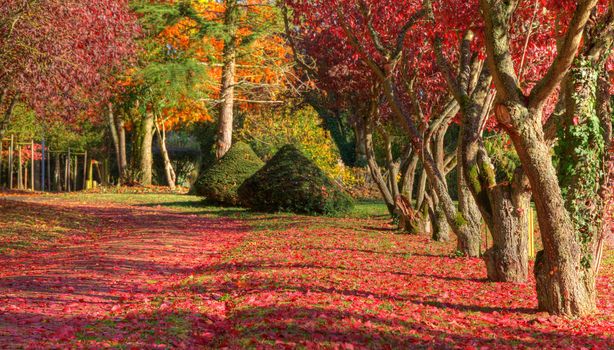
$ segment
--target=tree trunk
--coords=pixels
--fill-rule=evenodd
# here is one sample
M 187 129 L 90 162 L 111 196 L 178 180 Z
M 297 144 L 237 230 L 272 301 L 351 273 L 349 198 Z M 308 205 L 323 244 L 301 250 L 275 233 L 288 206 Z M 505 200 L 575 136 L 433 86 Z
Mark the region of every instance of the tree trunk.
M 364 166 L 367 162 L 367 155 L 365 147 L 365 137 L 364 130 L 359 127 L 355 127 L 354 130 L 356 140 L 355 145 L 355 164 L 359 166 Z
M 436 241 L 448 241 L 450 238 L 450 227 L 446 219 L 437 194 L 431 189 L 430 192 L 429 211 L 429 215 L 431 219 L 433 231 L 432 238 Z M 431 150 L 435 159 L 438 168 L 440 172 L 445 173 L 445 146 L 444 142 L 446 133 L 450 124 L 446 123 L 438 127 L 434 134 L 434 138 L 431 144 Z M 459 242 L 461 239 L 459 235 Z
M 481 134 L 481 122 L 487 113 L 482 113 L 482 118 L 477 103 L 473 101 L 470 108 L 463 109 L 461 132 L 462 145 L 459 157 L 463 175 L 466 179 L 463 189 L 463 196 L 469 190 L 473 204 L 477 206 L 493 237 L 493 246 L 484 255 L 489 280 L 503 282 L 525 282 L 528 277 L 528 254 L 527 250 L 528 232 L 528 217 L 527 212 L 530 208 L 530 190 L 522 169 L 517 169 L 512 180 L 512 184 L 502 183 L 498 184 L 495 177 L 494 168 L 482 143 Z
M 0 139 L 3 138 L 6 131 L 10 123 L 13 113 L 14 108 L 17 102 L 17 95 L 16 95 L 11 98 L 7 108 L 3 113 L 3 118 L 1 122 L 0 123 Z M 3 97 L 6 93 L 6 89 L 1 95 Z M 4 102 L 2 98 L 0 97 L 0 103 Z
M 58 152 L 54 158 L 53 181 L 54 191 L 58 192 L 62 191 L 60 170 L 61 166 L 60 154 Z
M 472 31 L 467 31 L 460 46 L 461 67 L 459 77 L 453 77 L 448 63 L 439 48 L 437 52 L 438 64 L 444 73 L 450 90 L 461 107 L 462 117 L 460 135 L 461 144 L 457 153 L 459 200 L 459 211 L 462 217 L 473 230 L 469 231 L 473 236 L 464 238 L 475 254 L 479 256 L 480 238 L 480 216 L 484 219 L 494 238 L 494 246 L 484 254 L 489 279 L 493 281 L 504 281 L 519 282 L 526 281 L 528 268 L 528 258 L 526 249 L 527 227 L 526 211 L 528 207 L 528 187 L 522 172 L 517 171 L 513 185 L 497 184 L 494 168 L 483 145 L 482 134 L 483 123 L 490 114 L 490 109 L 493 96 L 490 92 L 491 77 L 489 70 L 484 68 L 471 52 Z M 468 249 L 462 246 L 463 242 L 460 238 L 458 247 Z
M 418 153 L 417 155 L 416 152 L 412 152 L 411 158 L 408 160 L 407 165 L 402 171 L 401 182 L 401 194 L 407 197 L 411 201 L 413 201 L 413 191 L 416 171 L 419 159 Z
M 464 174 L 464 167 L 461 160 L 461 146 L 458 150 L 457 177 L 458 205 L 459 211 L 467 223 L 468 227 L 471 227 L 467 235 L 459 236 L 457 242 L 457 250 L 460 252 L 472 257 L 476 257 L 480 256 L 481 232 L 481 222 L 482 216 L 467 184 Z
M 238 5 L 236 0 L 226 0 L 225 20 L 224 24 L 226 28 L 223 53 L 222 84 L 221 83 L 220 97 L 222 101 L 219 115 L 216 152 L 216 158 L 219 159 L 223 157 L 230 148 L 232 144 L 233 120 L 234 98 L 236 63 L 237 39 Z
M 110 130 L 112 142 L 113 142 L 115 153 L 118 170 L 119 176 L 118 174 L 118 179 L 121 184 L 122 179 L 122 175 L 123 171 L 121 154 L 120 147 L 120 141 L 117 130 L 117 126 L 114 114 L 113 105 L 112 103 L 108 103 L 108 122 Z
M 125 123 L 123 119 L 120 117 L 116 118 L 118 137 L 119 135 L 119 145 L 120 167 L 120 178 L 123 182 L 127 178 L 128 164 L 126 150 L 126 136 Z
M 539 307 L 550 312 L 575 315 L 583 315 L 593 313 L 596 309 L 596 279 L 601 256 L 604 228 L 606 224 L 604 188 L 607 188 L 607 161 L 609 144 L 612 140 L 607 129 L 611 130 L 611 118 L 600 118 L 599 113 L 603 100 L 609 100 L 609 93 L 598 90 L 599 78 L 603 68 L 583 56 L 579 56 L 575 62 L 563 86 L 566 104 L 565 120 L 559 124 L 559 139 L 556 151 L 559 156 L 558 179 L 560 186 L 560 192 L 536 195 L 546 210 L 554 210 L 548 201 L 554 200 L 557 206 L 564 206 L 565 221 L 558 223 L 552 222 L 546 218 L 540 219 L 540 229 L 542 222 L 556 230 L 553 239 L 544 242 L 544 251 L 538 253 L 535 269 Z M 535 179 L 544 181 L 540 176 Z
M 390 215 L 393 217 L 396 215 L 396 210 L 395 199 L 387 185 L 386 181 L 382 175 L 378 164 L 376 159 L 374 150 L 373 145 L 373 136 L 371 132 L 365 129 L 364 136 L 364 140 L 368 166 L 372 179 L 374 180 L 378 187 L 386 205 Z
M 166 133 L 164 128 L 164 124 L 162 124 L 162 132 L 156 122 L 155 128 L 157 136 L 159 146 L 161 153 L 163 157 L 164 166 L 166 179 L 169 186 L 173 192 L 176 188 L 176 175 L 172 165 L 166 145 Z
M 429 206 L 429 217 L 432 224 L 432 240 L 440 242 L 446 242 L 450 240 L 450 228 L 445 217 L 445 214 L 442 209 L 435 193 L 431 189 L 429 199 L 430 197 L 428 208 Z
M 522 106 L 513 105 L 497 107 L 497 117 L 500 121 L 515 123 L 514 127 L 522 133 L 509 132 L 532 188 L 540 190 L 533 193 L 544 250 L 537 253 L 535 265 L 535 274 L 539 309 L 557 314 L 574 315 L 578 316 L 590 314 L 595 310 L 594 290 L 587 289 L 586 284 L 577 281 L 582 281 L 581 248 L 575 237 L 575 231 L 565 204 L 555 169 L 552 162 L 549 144 L 545 139 L 541 125 L 542 117 L 540 111 L 530 111 Z
M 398 175 L 398 168 L 393 157 L 392 150 L 392 142 L 390 137 L 387 131 L 383 127 L 379 129 L 384 140 L 385 150 L 386 166 L 388 173 L 388 178 L 389 186 L 392 197 L 396 200 L 400 193 L 397 179 Z
M 530 209 L 530 194 L 522 169 L 518 168 L 515 173 L 512 185 L 497 185 L 490 194 L 492 207 L 490 227 L 493 238 L 493 247 L 489 248 L 484 255 L 489 280 L 504 282 L 525 282 L 528 277 L 528 213 Z
M 593 0 L 579 0 L 566 32 L 561 39 L 557 54 L 547 72 L 535 85 L 527 96 L 523 94 L 514 68 L 508 36 L 513 3 L 508 2 L 481 0 L 480 4 L 485 25 L 484 33 L 488 62 L 498 95 L 495 113 L 499 123 L 511 138 L 533 192 L 544 250 L 537 254 L 535 270 L 538 304 L 539 308 L 554 314 L 573 316 L 583 316 L 595 312 L 595 298 L 594 285 L 585 283 L 587 275 L 593 272 L 583 264 L 585 255 L 582 239 L 583 233 L 577 231 L 575 224 L 590 219 L 590 215 L 577 215 L 568 212 L 563 194 L 568 194 L 570 186 L 559 186 L 568 179 L 559 179 L 552 160 L 551 150 L 542 125 L 542 109 L 547 100 L 568 73 L 580 46 L 591 48 L 591 40 L 583 40 L 582 35 L 597 2 Z M 589 147 L 577 147 L 576 150 L 593 155 L 601 148 L 599 144 L 593 144 Z M 583 172 L 583 164 L 573 163 L 570 167 L 564 155 L 558 165 L 568 168 L 579 166 L 578 172 Z M 608 39 L 614 36 L 601 27 L 598 32 L 605 33 Z M 590 139 L 593 135 L 589 134 L 584 139 Z
M 154 120 L 152 113 L 146 113 L 142 122 L 141 128 L 142 136 L 141 153 L 139 170 L 140 174 L 140 183 L 145 186 L 152 185 L 152 166 L 153 162 L 152 151 Z

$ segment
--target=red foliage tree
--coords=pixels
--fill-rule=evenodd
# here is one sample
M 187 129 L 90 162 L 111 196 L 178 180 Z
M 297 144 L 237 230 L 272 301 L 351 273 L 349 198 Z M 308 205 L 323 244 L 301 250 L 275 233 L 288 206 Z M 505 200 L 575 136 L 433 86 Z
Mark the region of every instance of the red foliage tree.
M 108 74 L 117 69 L 134 50 L 132 38 L 139 30 L 125 0 L 28 0 L 24 1 L 6 0 L 0 3 L 0 103 L 4 107 L 5 118 L 10 117 L 13 105 L 18 101 L 26 103 L 40 114 L 70 116 L 74 111 L 107 97 Z

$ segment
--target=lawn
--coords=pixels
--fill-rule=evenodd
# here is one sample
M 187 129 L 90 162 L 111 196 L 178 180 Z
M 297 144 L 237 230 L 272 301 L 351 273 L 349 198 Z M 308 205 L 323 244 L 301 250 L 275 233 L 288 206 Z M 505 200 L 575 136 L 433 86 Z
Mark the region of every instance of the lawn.
M 221 208 L 204 205 L 197 196 L 156 194 L 73 194 L 18 197 L 19 201 L 0 200 L 0 250 L 0 347 L 8 343 L 18 348 L 232 348 L 328 348 L 332 349 L 395 348 L 588 348 L 605 349 L 614 347 L 614 251 L 607 250 L 599 281 L 599 314 L 584 319 L 570 320 L 537 312 L 533 278 L 526 284 L 492 283 L 485 281 L 485 269 L 481 260 L 454 257 L 454 242 L 434 243 L 427 236 L 399 234 L 386 218 L 386 207 L 376 202 L 360 203 L 348 217 L 315 217 L 284 214 L 259 214 L 236 208 Z

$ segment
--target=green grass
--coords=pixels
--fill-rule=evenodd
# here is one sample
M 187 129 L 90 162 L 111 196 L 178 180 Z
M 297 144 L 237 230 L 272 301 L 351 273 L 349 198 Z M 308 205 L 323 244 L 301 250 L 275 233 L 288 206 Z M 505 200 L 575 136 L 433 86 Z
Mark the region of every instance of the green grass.
M 259 213 L 242 208 L 214 206 L 205 202 L 198 196 L 179 194 L 137 193 L 71 193 L 69 194 L 48 194 L 32 197 L 32 203 L 7 201 L 0 205 L 0 213 L 3 219 L 0 223 L 0 253 L 15 250 L 39 249 L 66 235 L 85 233 L 99 221 L 96 217 L 87 216 L 75 210 L 46 205 L 66 201 L 85 203 L 109 203 L 139 207 L 146 209 L 165 208 L 179 213 L 209 217 L 228 217 L 246 220 L 254 230 L 276 232 L 292 227 L 304 227 L 308 224 L 312 227 L 326 228 L 327 227 L 348 228 L 349 223 L 345 220 L 335 221 L 325 217 L 299 215 L 288 213 Z M 350 213 L 344 214 L 341 218 L 361 219 L 378 218 L 387 218 L 388 214 L 383 202 L 371 200 L 358 202 Z
M 292 217 L 296 214 L 282 213 L 265 214 L 251 212 L 247 209 L 243 208 L 219 206 L 211 205 L 198 196 L 179 194 L 142 194 L 100 193 L 93 194 L 85 193 L 75 193 L 73 194 L 53 195 L 53 197 L 62 198 L 84 202 L 98 202 L 102 201 L 130 205 L 148 207 L 164 207 L 186 213 L 206 214 L 218 216 L 260 216 L 264 215 L 278 217 Z M 358 202 L 350 213 L 341 216 L 343 217 L 358 218 L 386 217 L 388 213 L 386 206 L 382 201 L 374 200 L 363 200 Z

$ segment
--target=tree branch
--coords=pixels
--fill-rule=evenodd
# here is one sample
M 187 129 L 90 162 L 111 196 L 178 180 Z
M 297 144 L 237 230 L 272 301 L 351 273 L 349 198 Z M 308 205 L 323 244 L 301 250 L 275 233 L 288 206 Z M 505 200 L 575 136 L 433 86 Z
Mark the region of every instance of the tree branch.
M 508 33 L 509 29 L 508 17 L 511 11 L 502 1 L 490 0 L 479 0 L 485 23 L 485 40 L 487 55 L 487 61 L 498 93 L 503 100 L 519 103 L 524 102 L 524 96 L 519 86 L 510 50 Z
M 596 6 L 598 0 L 579 0 L 575 11 L 566 33 L 563 43 L 559 50 L 554 60 L 546 74 L 537 84 L 532 90 L 529 97 L 529 107 L 535 109 L 539 109 L 558 86 L 570 68 L 575 57 L 582 39 L 583 31 L 590 17 L 592 9 Z

